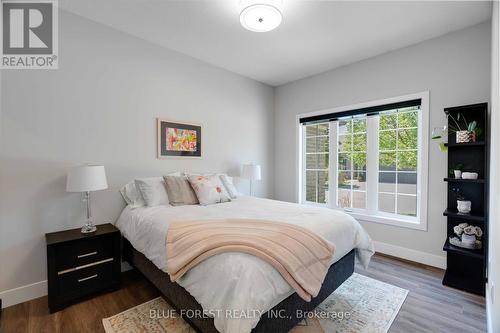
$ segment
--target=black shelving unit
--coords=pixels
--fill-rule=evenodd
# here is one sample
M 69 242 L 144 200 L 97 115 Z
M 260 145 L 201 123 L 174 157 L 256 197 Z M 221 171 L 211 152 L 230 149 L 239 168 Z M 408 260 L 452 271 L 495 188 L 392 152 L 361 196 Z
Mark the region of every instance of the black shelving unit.
M 444 181 L 448 182 L 463 183 L 483 183 L 486 181 L 483 179 L 464 179 L 458 178 L 460 179 L 454 178 L 444 178 Z
M 487 280 L 486 269 L 487 259 L 488 225 L 488 150 L 487 115 L 487 103 L 446 108 L 444 112 L 457 118 L 458 113 L 462 114 L 468 122 L 475 120 L 483 132 L 476 142 L 462 143 L 455 143 L 455 133 L 451 133 L 448 138 L 448 170 L 452 170 L 458 164 L 463 165 L 464 171 L 476 172 L 480 175 L 476 180 L 444 178 L 448 188 L 447 207 L 443 213 L 447 218 L 447 238 L 442 249 L 447 252 L 447 268 L 443 281 L 444 285 L 481 295 L 485 295 L 485 284 Z M 483 248 L 478 250 L 471 250 L 458 247 L 449 243 L 449 237 L 454 235 L 453 227 L 461 223 L 478 226 L 483 230 Z M 472 210 L 468 215 L 457 212 L 456 196 L 453 189 L 460 189 L 460 194 L 472 201 Z M 453 122 L 449 120 L 448 126 L 455 126 Z

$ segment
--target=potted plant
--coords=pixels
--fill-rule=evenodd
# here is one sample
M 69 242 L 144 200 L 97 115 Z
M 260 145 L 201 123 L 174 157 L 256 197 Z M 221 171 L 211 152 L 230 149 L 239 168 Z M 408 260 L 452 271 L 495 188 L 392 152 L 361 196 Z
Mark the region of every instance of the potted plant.
M 449 114 L 447 116 L 451 118 L 456 127 L 453 127 L 453 131 L 455 132 L 456 138 L 456 143 L 475 142 L 477 137 L 481 136 L 482 129 L 478 126 L 476 120 L 469 123 L 461 113 L 457 113 L 457 117 L 456 121 L 455 118 Z M 463 126 L 461 126 L 460 121 L 463 120 Z
M 471 201 L 466 199 L 463 195 L 460 194 L 460 189 L 458 188 L 454 188 L 451 190 L 455 193 L 457 201 L 457 209 L 459 213 L 467 214 L 470 213 L 471 209 Z
M 460 164 L 456 164 L 454 168 L 450 170 L 450 175 L 455 177 L 457 179 L 461 179 L 462 175 L 463 168 L 463 164 L 459 163 Z
M 460 143 L 475 142 L 478 137 L 482 134 L 482 129 L 478 125 L 476 121 L 468 122 L 465 117 L 465 116 L 460 113 L 457 114 L 456 119 L 451 114 L 447 113 L 446 116 L 449 123 L 450 118 L 453 125 L 434 128 L 431 139 L 436 140 L 441 140 L 440 145 L 440 149 L 443 151 L 447 151 L 444 140 L 450 134 L 455 133 L 456 143 Z

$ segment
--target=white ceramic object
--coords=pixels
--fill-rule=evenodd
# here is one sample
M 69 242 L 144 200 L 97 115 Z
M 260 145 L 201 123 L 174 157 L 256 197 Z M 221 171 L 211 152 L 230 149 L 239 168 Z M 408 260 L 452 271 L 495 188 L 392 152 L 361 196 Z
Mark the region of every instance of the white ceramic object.
M 462 175 L 462 171 L 460 170 L 454 170 L 454 175 L 456 179 L 460 179 Z
M 462 243 L 466 246 L 472 247 L 475 245 L 476 241 L 476 236 L 474 235 L 468 235 L 464 233 L 463 233 L 461 237 L 461 239 Z
M 482 242 L 478 240 L 474 241 L 476 242 L 472 244 L 466 244 L 462 242 L 460 238 L 456 237 L 450 237 L 449 240 L 450 244 L 463 248 L 474 249 L 481 249 L 482 247 Z
M 478 177 L 478 173 L 472 172 L 463 172 L 461 175 L 462 179 L 477 179 Z
M 459 213 L 470 213 L 471 209 L 471 201 L 465 200 L 466 201 L 457 200 L 457 209 Z

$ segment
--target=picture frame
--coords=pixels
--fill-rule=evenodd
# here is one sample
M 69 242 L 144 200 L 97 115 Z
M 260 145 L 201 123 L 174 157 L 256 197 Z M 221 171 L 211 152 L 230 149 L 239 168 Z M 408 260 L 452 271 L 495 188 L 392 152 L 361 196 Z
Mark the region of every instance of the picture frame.
M 202 158 L 202 126 L 198 124 L 186 123 L 167 120 L 168 119 L 157 118 L 157 159 L 176 158 Z

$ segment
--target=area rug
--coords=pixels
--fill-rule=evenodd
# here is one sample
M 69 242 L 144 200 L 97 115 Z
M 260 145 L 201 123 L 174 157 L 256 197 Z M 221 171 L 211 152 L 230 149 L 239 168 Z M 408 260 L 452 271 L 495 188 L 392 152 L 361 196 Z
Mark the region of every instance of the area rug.
M 376 333 L 386 333 L 394 320 L 406 298 L 409 291 L 359 274 L 355 273 L 342 284 L 337 290 L 318 306 L 314 313 L 308 314 L 305 319 L 294 328 L 290 333 L 353 333 L 357 332 Z M 137 333 L 141 332 L 156 333 L 191 333 L 195 332 L 183 319 L 176 315 L 173 309 L 159 296 L 158 298 L 152 300 L 108 318 L 103 319 L 103 323 L 106 333 Z

